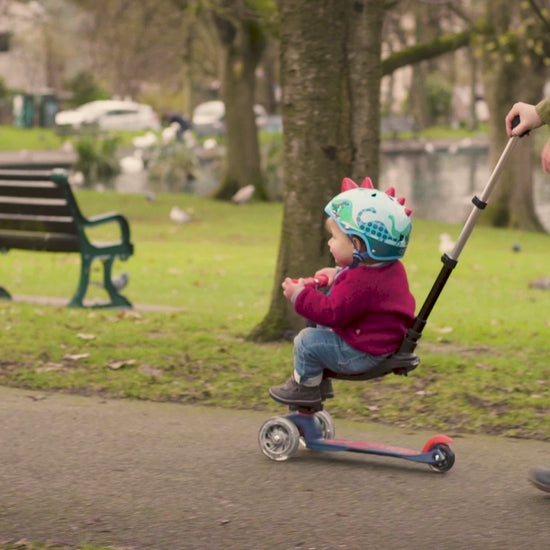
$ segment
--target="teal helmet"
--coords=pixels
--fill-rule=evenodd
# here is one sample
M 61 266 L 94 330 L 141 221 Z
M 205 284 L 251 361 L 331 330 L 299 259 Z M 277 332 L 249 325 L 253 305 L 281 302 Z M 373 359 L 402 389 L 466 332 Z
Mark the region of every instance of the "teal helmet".
M 367 251 L 362 253 L 356 250 L 355 259 L 362 262 L 367 257 L 380 261 L 389 261 L 399 259 L 404 256 L 409 240 L 412 227 L 410 216 L 412 211 L 404 206 L 405 198 L 395 198 L 395 190 L 391 188 L 384 192 L 374 189 L 370 178 L 366 178 L 360 187 L 349 178 L 344 178 L 342 185 L 342 192 L 334 197 L 325 207 L 325 211 L 337 224 L 342 231 L 350 237 L 355 236 L 361 239 L 365 244 Z

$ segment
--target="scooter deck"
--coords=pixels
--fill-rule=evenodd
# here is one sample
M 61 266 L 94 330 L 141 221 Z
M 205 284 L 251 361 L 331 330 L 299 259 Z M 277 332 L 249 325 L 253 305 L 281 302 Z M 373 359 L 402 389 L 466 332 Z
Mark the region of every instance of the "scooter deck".
M 393 457 L 428 464 L 433 464 L 437 462 L 439 458 L 439 454 L 436 449 L 425 452 L 394 446 L 371 442 L 339 439 L 319 439 L 311 441 L 306 441 L 306 447 L 313 450 L 324 451 L 343 451 L 370 454 Z
M 395 446 L 358 440 L 336 439 L 323 439 L 321 424 L 314 414 L 290 413 L 287 418 L 295 424 L 303 437 L 307 448 L 320 451 L 342 451 L 362 453 L 399 458 L 429 464 L 437 464 L 440 460 L 440 454 L 436 446 L 440 444 L 449 445 L 453 440 L 448 436 L 441 434 L 435 435 L 427 441 L 421 451 Z

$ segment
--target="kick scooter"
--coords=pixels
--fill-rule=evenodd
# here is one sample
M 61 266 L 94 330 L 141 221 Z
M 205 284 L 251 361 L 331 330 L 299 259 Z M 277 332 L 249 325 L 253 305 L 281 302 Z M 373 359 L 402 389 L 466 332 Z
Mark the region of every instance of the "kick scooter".
M 452 439 L 445 435 L 436 435 L 427 441 L 421 451 L 361 441 L 335 439 L 335 427 L 332 418 L 322 404 L 317 407 L 303 407 L 291 406 L 289 414 L 270 418 L 263 423 L 258 434 L 259 445 L 263 453 L 273 461 L 284 461 L 297 454 L 301 441 L 307 448 L 318 451 L 343 451 L 378 455 L 397 458 L 426 464 L 435 471 L 442 473 L 451 469 L 455 462 L 455 455 L 450 446 Z M 472 202 L 474 206 L 450 254 L 443 254 L 442 259 L 443 266 L 412 326 L 409 330 L 397 352 L 385 360 L 368 373 L 355 375 L 345 375 L 328 370 L 324 374 L 324 378 L 329 378 L 352 380 L 366 380 L 389 374 L 406 375 L 420 364 L 420 359 L 415 353 L 416 346 L 432 310 L 452 271 L 458 262 L 458 258 L 482 211 L 487 205 L 487 201 L 507 160 L 521 136 L 513 136 L 509 140 L 488 181 L 480 197 L 474 196 Z M 304 284 L 319 287 L 326 285 L 327 280 L 319 277 L 303 279 Z M 514 125 L 520 122 L 517 116 Z

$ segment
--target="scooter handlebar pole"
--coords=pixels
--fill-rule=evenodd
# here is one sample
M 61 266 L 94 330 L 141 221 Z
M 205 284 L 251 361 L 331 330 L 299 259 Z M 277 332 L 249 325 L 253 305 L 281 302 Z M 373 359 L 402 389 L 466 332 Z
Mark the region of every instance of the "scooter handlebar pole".
M 444 264 L 425 301 L 419 313 L 404 339 L 399 350 L 404 353 L 412 353 L 416 347 L 429 316 L 452 271 L 457 264 L 458 258 L 468 239 L 483 209 L 487 206 L 487 202 L 495 186 L 508 158 L 517 144 L 518 140 L 530 132 L 526 132 L 519 136 L 511 136 L 504 150 L 496 164 L 485 187 L 482 192 L 480 197 L 475 196 L 472 200 L 474 206 L 460 234 L 450 255 L 444 254 L 441 259 Z M 513 122 L 513 128 L 520 122 L 519 117 L 516 116 Z
M 482 211 L 487 205 L 488 200 L 497 182 L 500 175 L 504 168 L 507 159 L 512 152 L 520 138 L 519 136 L 512 136 L 509 140 L 494 169 L 485 187 L 482 192 L 480 197 L 474 196 L 472 200 L 474 206 L 461 232 L 449 257 L 452 259 L 457 260 L 474 228 Z
M 454 260 L 457 260 L 477 221 L 483 209 L 487 206 L 488 200 L 492 192 L 505 165 L 507 159 L 517 144 L 519 139 L 529 134 L 529 130 L 518 136 L 512 136 L 509 140 L 504 150 L 496 164 L 485 187 L 482 192 L 480 197 L 474 196 L 472 200 L 474 206 L 461 232 L 449 257 Z M 517 114 L 512 121 L 512 128 L 515 128 L 520 122 L 520 118 Z

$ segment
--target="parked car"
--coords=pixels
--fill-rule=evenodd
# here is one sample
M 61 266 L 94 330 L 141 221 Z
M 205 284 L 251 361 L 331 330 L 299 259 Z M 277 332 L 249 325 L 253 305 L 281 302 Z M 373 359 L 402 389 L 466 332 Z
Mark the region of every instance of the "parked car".
M 219 136 L 225 134 L 225 105 L 223 101 L 215 100 L 200 104 L 194 109 L 192 120 L 192 127 L 198 136 L 204 137 L 207 136 Z M 254 108 L 256 123 L 258 128 L 265 128 L 268 124 L 269 118 L 265 109 L 262 105 L 256 104 Z
M 130 101 L 112 100 L 96 100 L 82 105 L 73 110 L 59 111 L 55 117 L 55 124 L 58 129 L 69 129 L 76 130 L 86 127 L 94 126 L 106 130 L 121 130 L 136 131 L 149 130 L 158 131 L 161 127 L 158 115 L 150 106 Z

